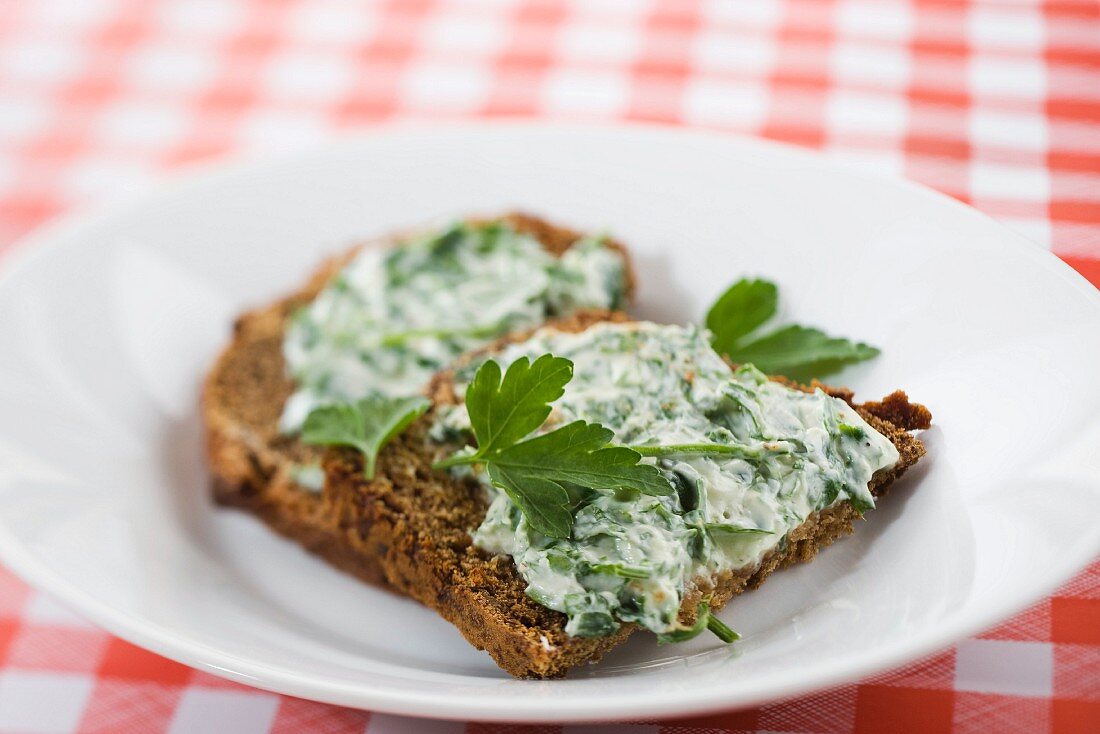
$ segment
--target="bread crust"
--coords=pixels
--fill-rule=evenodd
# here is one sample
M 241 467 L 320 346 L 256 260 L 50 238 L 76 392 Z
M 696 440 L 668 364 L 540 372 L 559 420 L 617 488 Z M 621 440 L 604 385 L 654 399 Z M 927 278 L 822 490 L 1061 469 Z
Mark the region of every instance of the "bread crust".
M 334 449 L 324 455 L 326 486 L 307 509 L 273 485 L 261 492 L 217 491 L 218 500 L 251 510 L 279 532 L 363 580 L 388 587 L 420 601 L 454 624 L 472 645 L 488 652 L 502 669 L 520 678 L 560 678 L 576 666 L 597 661 L 608 651 L 625 641 L 637 626 L 624 624 L 615 634 L 602 638 L 576 638 L 565 633 L 566 616 L 535 603 L 525 593 L 526 584 L 508 556 L 493 556 L 473 546 L 469 532 L 480 524 L 488 507 L 483 492 L 474 482 L 456 480 L 430 467 L 436 457 L 425 436 L 433 418 L 431 412 L 381 451 L 374 481 L 363 477 L 362 457 L 355 451 Z M 786 546 L 771 550 L 758 566 L 725 573 L 712 582 L 701 580 L 685 597 L 680 619 L 691 622 L 699 599 L 710 596 L 712 608 L 721 608 L 730 598 L 761 584 L 774 570 L 812 559 L 820 549 L 851 532 L 858 513 L 846 502 L 814 514 L 789 534 Z M 774 377 L 798 389 L 822 389 L 849 402 L 874 427 L 892 441 L 902 457 L 894 468 L 877 473 L 869 486 L 874 496 L 882 496 L 889 486 L 924 454 L 923 444 L 908 431 L 927 426 L 930 414 L 899 392 L 879 403 L 853 404 L 851 392 L 815 383 L 807 387 Z M 628 317 L 620 312 L 586 311 L 551 324 L 561 331 L 580 331 L 602 321 L 628 322 Z M 456 402 L 450 371 L 435 377 L 427 392 L 437 406 Z M 487 350 L 527 338 L 529 332 L 504 338 Z

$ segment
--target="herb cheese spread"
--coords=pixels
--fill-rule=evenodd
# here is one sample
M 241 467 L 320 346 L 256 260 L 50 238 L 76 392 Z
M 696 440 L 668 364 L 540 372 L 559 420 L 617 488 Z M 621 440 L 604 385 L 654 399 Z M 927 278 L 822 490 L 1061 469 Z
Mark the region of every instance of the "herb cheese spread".
M 533 236 L 519 232 L 505 222 L 456 225 L 387 250 L 367 249 L 356 256 L 311 303 L 292 317 L 283 343 L 284 356 L 297 389 L 286 403 L 280 424 L 284 433 L 299 430 L 310 411 L 323 405 L 356 401 L 374 392 L 393 397 L 418 394 L 430 376 L 464 352 L 511 331 L 536 326 L 549 318 L 587 307 L 619 308 L 625 295 L 625 264 L 621 254 L 599 237 L 583 238 L 559 258 L 548 253 Z
M 621 622 L 635 622 L 661 635 L 676 629 L 679 608 L 694 579 L 754 566 L 812 513 L 846 500 L 862 511 L 875 506 L 867 484 L 877 471 L 893 466 L 899 458 L 896 448 L 845 403 L 818 390 L 809 394 L 773 382 L 750 364 L 733 371 L 710 346 L 706 330 L 648 323 L 620 324 L 603 323 L 577 334 L 546 329 L 493 357 L 504 367 L 523 356 L 533 359 L 547 353 L 573 361 L 573 376 L 541 432 L 578 419 L 598 423 L 614 431 L 616 444 L 663 448 L 651 459 L 677 491 L 665 497 L 625 491 L 592 491 L 576 504 L 571 537 L 552 539 L 532 530 L 513 501 L 478 475 L 492 499 L 485 521 L 473 532 L 474 542 L 488 551 L 512 556 L 535 601 L 568 615 L 567 633 L 579 636 L 601 636 L 613 632 Z M 431 434 L 436 441 L 457 442 L 468 436 L 471 425 L 464 405 L 441 411 Z M 456 376 L 460 393 L 478 365 L 471 365 Z M 730 447 L 722 453 L 699 453 L 700 445 Z

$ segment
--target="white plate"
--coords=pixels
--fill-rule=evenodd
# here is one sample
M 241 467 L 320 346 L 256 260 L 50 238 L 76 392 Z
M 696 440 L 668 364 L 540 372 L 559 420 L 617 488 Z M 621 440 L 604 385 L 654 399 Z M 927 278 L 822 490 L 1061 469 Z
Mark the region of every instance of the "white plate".
M 605 129 L 497 125 L 382 131 L 289 160 L 223 167 L 179 179 L 139 202 L 58 223 L 29 238 L 0 267 L 0 555 L 18 573 L 124 639 L 213 673 L 292 695 L 404 714 L 495 720 L 583 720 L 656 717 L 733 707 L 810 690 L 893 666 L 988 626 L 1049 592 L 1100 550 L 1100 295 L 1064 264 L 968 208 L 914 185 L 865 176 L 808 154 L 754 141 L 645 128 Z M 901 386 L 935 413 L 935 427 L 923 435 L 930 454 L 856 531 L 811 564 L 777 574 L 762 589 L 734 601 L 721 616 L 745 636 L 731 651 L 712 639 L 660 648 L 645 634 L 565 682 L 511 681 L 435 613 L 335 572 L 243 514 L 210 506 L 195 399 L 201 375 L 226 339 L 232 315 L 292 288 L 320 257 L 361 238 L 442 216 L 519 206 L 583 227 L 608 227 L 632 246 L 640 272 L 639 315 L 671 321 L 697 319 L 715 295 L 742 273 L 777 279 L 788 316 L 880 345 L 883 356 L 838 377 L 869 399 Z

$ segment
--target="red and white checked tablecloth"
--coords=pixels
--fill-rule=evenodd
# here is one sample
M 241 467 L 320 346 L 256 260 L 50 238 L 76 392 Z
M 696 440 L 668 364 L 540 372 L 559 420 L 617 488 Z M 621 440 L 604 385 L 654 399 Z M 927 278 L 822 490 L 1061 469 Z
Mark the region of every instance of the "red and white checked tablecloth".
M 406 117 L 534 116 L 557 119 L 658 121 L 746 133 L 809 146 L 873 169 L 908 176 L 970 203 L 1054 252 L 1100 286 L 1100 2 L 1093 0 L 733 0 L 662 2 L 534 0 L 346 0 L 0 0 L 0 258 L 21 234 L 74 204 L 139 191 L 160 171 L 231 150 L 281 151 L 320 142 L 333 131 Z M 1002 626 L 906 668 L 811 696 L 692 721 L 621 725 L 616 732 L 915 732 L 1100 731 L 1100 562 L 1063 589 Z M 80 621 L 0 571 L 0 732 L 177 732 L 557 732 L 561 728 L 427 722 L 329 707 L 227 683 L 139 650 Z

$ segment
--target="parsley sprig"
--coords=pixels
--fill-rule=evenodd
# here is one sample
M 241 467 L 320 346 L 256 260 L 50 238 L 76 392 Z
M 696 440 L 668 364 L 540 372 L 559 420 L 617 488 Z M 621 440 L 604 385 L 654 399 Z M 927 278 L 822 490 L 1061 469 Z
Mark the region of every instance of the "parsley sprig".
M 467 390 L 465 400 L 477 446 L 476 450 L 459 452 L 435 465 L 436 469 L 461 465 L 484 464 L 490 481 L 511 499 L 534 530 L 554 539 L 571 537 L 576 491 L 627 488 L 649 495 L 671 495 L 673 488 L 655 466 L 639 463 L 642 454 L 628 447 L 610 445 L 614 433 L 601 425 L 578 420 L 532 438 L 525 438 L 543 425 L 551 412 L 550 404 L 561 396 L 574 371 L 571 361 L 547 354 L 531 362 L 525 356 L 513 362 L 502 376 L 500 365 L 489 359 L 478 370 Z
M 784 326 L 762 336 L 754 337 L 754 333 L 776 314 L 778 303 L 778 290 L 776 284 L 760 279 L 742 279 L 729 288 L 712 306 L 706 317 L 706 327 L 712 332 L 712 344 L 716 351 L 739 363 L 751 363 L 767 374 L 780 374 L 795 380 L 805 381 L 837 372 L 845 366 L 877 356 L 881 351 L 867 344 L 830 336 L 817 329 L 798 325 Z
M 364 472 L 367 479 L 373 478 L 378 454 L 381 448 L 406 428 L 430 407 L 430 402 L 422 397 L 389 398 L 375 394 L 352 404 L 339 404 L 324 406 L 314 409 L 306 419 L 301 432 L 301 440 L 307 444 L 327 446 L 348 446 L 359 450 L 364 456 Z

